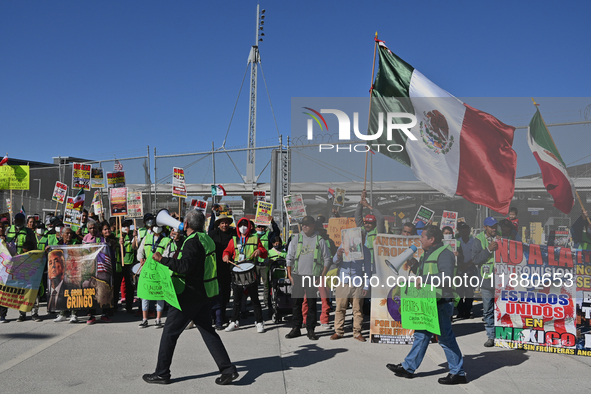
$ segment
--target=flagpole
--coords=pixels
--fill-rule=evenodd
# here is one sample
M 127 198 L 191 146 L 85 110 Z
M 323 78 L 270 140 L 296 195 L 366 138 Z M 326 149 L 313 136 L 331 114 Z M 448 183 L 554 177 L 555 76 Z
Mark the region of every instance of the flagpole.
M 124 248 L 123 244 L 120 243 L 121 260 L 121 264 L 123 267 L 124 261 Z M 120 216 L 118 216 L 119 232 L 119 237 L 123 236 L 122 235 L 122 217 Z M 115 289 L 118 290 L 120 289 Z M 127 286 L 127 283 L 126 284 Z
M 549 131 L 547 126 L 543 117 L 540 112 L 540 117 L 545 127 L 548 131 L 548 135 L 550 135 L 551 140 L 554 145 L 555 150 L 558 151 L 558 150 L 551 134 Z M 586 211 L 579 194 L 573 182 L 573 188 L 575 188 L 575 193 L 579 202 L 580 205 L 583 211 Z M 533 97 L 531 98 L 533 103 L 536 108 L 540 105 L 535 102 L 535 101 Z M 587 221 L 591 226 L 591 220 L 587 215 Z
M 10 190 L 10 194 L 11 208 L 9 217 L 10 219 L 10 226 L 12 226 L 12 217 L 13 212 L 12 207 L 14 202 L 13 199 L 13 192 L 11 188 Z
M 368 127 L 368 131 L 369 131 L 371 116 L 372 93 L 373 89 L 373 85 L 375 69 L 375 62 L 377 50 L 378 42 L 377 40 L 378 36 L 377 30 L 375 34 L 375 38 L 374 53 L 373 58 L 372 73 L 370 86 L 370 102 L 369 106 Z M 364 186 L 363 191 L 366 191 L 367 171 L 368 159 L 369 149 L 366 152 L 365 162 L 364 181 Z

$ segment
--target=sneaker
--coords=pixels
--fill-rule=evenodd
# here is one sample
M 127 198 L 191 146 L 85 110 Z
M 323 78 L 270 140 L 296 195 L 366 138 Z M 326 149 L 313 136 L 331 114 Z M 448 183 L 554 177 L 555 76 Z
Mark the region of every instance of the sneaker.
M 112 321 L 108 316 L 104 315 L 102 317 L 101 315 L 100 321 L 108 323 L 112 322 Z
M 5 317 L 4 316 L 0 316 L 0 323 L 6 323 L 7 321 Z
M 160 321 L 162 320 L 155 320 L 155 328 L 158 329 L 162 328 L 163 326 L 162 322 Z
M 324 329 L 329 329 L 331 328 L 330 324 L 326 323 L 322 323 L 324 324 L 321 324 L 321 327 Z
M 26 315 L 19 315 L 18 319 L 17 317 L 17 322 L 24 322 L 26 318 Z
M 239 322 L 237 321 L 233 322 L 231 322 L 225 330 L 226 332 L 230 332 L 235 330 L 239 328 Z
M 87 325 L 91 325 L 96 323 L 96 318 L 94 316 L 90 316 L 92 317 L 89 317 L 86 323 Z
M 33 314 L 32 316 L 32 320 L 36 322 L 41 322 L 42 320 L 39 316 L 38 314 Z
M 260 322 L 256 324 L 257 332 L 260 333 L 264 333 L 265 331 L 264 323 L 262 322 Z
M 142 320 L 142 322 L 140 323 L 138 327 L 140 328 L 144 328 L 148 327 L 148 320 Z
M 78 321 L 77 316 L 72 314 L 69 319 L 69 322 L 72 323 L 77 323 Z
M 494 347 L 495 343 L 494 344 L 494 339 L 490 338 L 484 343 L 484 347 Z
M 59 315 L 52 321 L 57 322 L 62 322 L 67 320 L 66 316 L 59 314 L 61 315 Z

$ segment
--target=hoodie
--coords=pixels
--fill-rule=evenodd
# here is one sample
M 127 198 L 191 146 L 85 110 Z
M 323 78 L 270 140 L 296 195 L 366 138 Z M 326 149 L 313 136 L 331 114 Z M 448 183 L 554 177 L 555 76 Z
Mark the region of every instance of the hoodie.
M 223 253 L 223 257 L 228 256 L 231 260 L 235 260 L 239 257 L 235 255 L 235 249 L 234 240 L 237 240 L 239 243 L 244 244 L 247 237 L 256 236 L 253 230 L 254 230 L 250 220 L 244 217 L 237 222 L 236 228 L 236 238 L 231 239 Z M 259 251 L 259 257 L 263 258 L 267 258 L 268 253 L 266 249 L 262 246 L 261 242 L 257 238 L 257 248 Z M 247 236 L 242 236 L 239 229 L 243 222 L 246 222 L 247 228 Z M 245 256 L 246 260 L 250 260 L 252 256 Z

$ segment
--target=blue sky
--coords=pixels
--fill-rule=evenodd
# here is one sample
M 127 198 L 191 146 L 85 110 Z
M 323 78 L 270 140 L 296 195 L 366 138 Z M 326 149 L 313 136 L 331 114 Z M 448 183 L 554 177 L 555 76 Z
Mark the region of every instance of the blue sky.
M 142 155 L 147 145 L 158 148 L 158 154 L 203 151 L 223 141 L 245 70 L 250 46 L 254 44 L 256 1 L 197 2 L 193 1 L 26 1 L 1 1 L 0 8 L 0 118 L 1 147 L 10 157 L 47 162 L 54 156 L 79 156 L 96 159 Z M 589 97 L 591 53 L 589 49 L 591 2 L 575 1 L 562 5 L 549 1 L 524 2 L 412 1 L 261 2 L 265 10 L 264 41 L 260 46 L 262 64 L 281 135 L 290 135 L 291 97 L 366 97 L 370 86 L 374 32 L 378 32 L 389 48 L 447 91 L 459 97 Z M 555 137 L 560 150 L 573 161 L 588 155 L 590 125 L 556 129 Z M 277 142 L 277 133 L 261 78 L 259 82 L 258 145 Z M 247 84 L 245 84 L 228 137 L 227 147 L 247 145 Z M 575 106 L 541 107 L 548 123 L 581 120 L 581 114 L 591 101 L 582 99 Z M 526 125 L 535 111 L 530 107 L 494 115 L 515 126 Z M 530 173 L 532 157 L 518 166 L 518 175 Z M 519 143 L 518 156 L 525 153 Z

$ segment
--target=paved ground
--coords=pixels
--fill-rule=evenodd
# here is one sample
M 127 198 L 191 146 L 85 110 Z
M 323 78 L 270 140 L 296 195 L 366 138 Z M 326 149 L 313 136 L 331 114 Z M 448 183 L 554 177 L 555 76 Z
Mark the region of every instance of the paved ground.
M 0 324 L 0 393 L 72 393 L 76 392 L 159 393 L 203 392 L 224 393 L 374 393 L 378 392 L 431 393 L 463 392 L 476 393 L 511 393 L 515 392 L 550 393 L 591 393 L 591 358 L 483 347 L 485 336 L 480 318 L 456 322 L 454 326 L 465 361 L 465 366 L 470 383 L 462 386 L 446 387 L 438 384 L 437 379 L 447 374 L 445 357 L 440 346 L 432 343 L 414 380 L 399 378 L 385 368 L 385 363 L 400 363 L 410 348 L 405 345 L 383 345 L 358 342 L 353 339 L 350 327 L 345 338 L 337 341 L 329 340 L 332 330 L 319 330 L 320 340 L 312 342 L 305 337 L 289 340 L 283 337 L 289 330 L 287 323 L 279 325 L 267 324 L 267 333 L 257 334 L 251 316 L 237 332 L 220 332 L 231 358 L 237 364 L 240 377 L 233 386 L 219 387 L 214 382 L 217 370 L 201 339 L 197 329 L 186 330 L 180 338 L 172 366 L 173 382 L 170 386 L 148 385 L 142 381 L 141 376 L 154 370 L 161 331 L 152 327 L 138 329 L 138 318 L 119 312 L 112 323 L 83 324 L 55 323 L 46 315 L 44 322 L 16 322 L 17 312 L 9 309 L 9 323 Z

